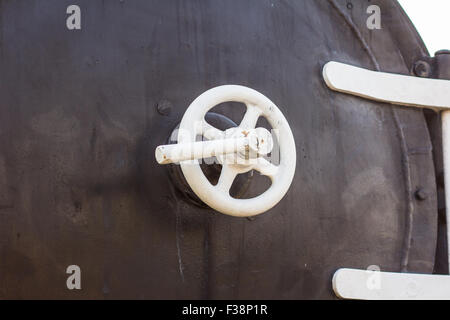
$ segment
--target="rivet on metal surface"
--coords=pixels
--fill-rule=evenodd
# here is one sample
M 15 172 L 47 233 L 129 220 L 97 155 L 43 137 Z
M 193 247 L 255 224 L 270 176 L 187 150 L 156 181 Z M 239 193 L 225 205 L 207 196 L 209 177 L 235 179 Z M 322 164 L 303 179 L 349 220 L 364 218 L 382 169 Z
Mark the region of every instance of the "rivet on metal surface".
M 427 200 L 429 195 L 428 196 L 428 192 L 425 189 L 421 188 L 419 188 L 415 193 L 415 195 L 416 199 L 422 201 Z
M 162 100 L 158 102 L 156 106 L 157 108 L 158 113 L 164 116 L 169 116 L 171 112 L 172 108 L 172 103 L 166 100 Z

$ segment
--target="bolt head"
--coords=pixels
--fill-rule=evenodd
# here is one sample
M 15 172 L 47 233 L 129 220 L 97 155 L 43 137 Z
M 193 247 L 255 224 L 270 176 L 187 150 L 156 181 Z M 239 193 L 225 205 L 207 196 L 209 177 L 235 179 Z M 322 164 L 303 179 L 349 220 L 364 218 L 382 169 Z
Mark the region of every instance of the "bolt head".
M 421 188 L 420 188 L 416 191 L 415 195 L 416 199 L 420 201 L 424 201 L 424 200 L 428 199 L 429 194 L 428 193 L 425 189 Z
M 414 66 L 413 70 L 415 75 L 419 77 L 427 78 L 431 76 L 431 66 L 426 61 L 418 60 L 414 65 Z
M 156 106 L 157 108 L 158 113 L 164 116 L 169 116 L 171 112 L 172 108 L 172 104 L 168 101 L 166 100 L 162 100 L 158 102 Z

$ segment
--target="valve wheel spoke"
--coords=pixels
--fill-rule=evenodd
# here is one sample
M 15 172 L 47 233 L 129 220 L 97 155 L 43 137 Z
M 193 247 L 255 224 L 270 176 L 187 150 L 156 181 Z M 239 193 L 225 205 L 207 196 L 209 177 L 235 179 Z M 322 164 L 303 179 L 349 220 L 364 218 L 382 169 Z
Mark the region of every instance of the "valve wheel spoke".
M 264 158 L 261 157 L 257 159 L 257 164 L 253 165 L 253 169 L 259 172 L 263 175 L 267 176 L 273 181 L 277 174 L 279 170 L 279 167 L 274 165 Z
M 215 140 L 223 138 L 225 134 L 224 131 L 222 131 L 214 127 L 208 123 L 204 120 L 202 122 L 201 133 L 206 139 L 211 140 Z
M 228 165 L 224 163 L 222 167 L 221 176 L 220 174 L 219 180 L 216 186 L 217 189 L 224 192 L 229 193 L 231 187 L 237 175 L 237 172 L 232 168 Z
M 240 128 L 245 129 L 251 129 L 255 128 L 258 120 L 261 115 L 261 110 L 257 107 L 253 105 L 249 104 L 247 104 L 247 110 L 239 126 Z

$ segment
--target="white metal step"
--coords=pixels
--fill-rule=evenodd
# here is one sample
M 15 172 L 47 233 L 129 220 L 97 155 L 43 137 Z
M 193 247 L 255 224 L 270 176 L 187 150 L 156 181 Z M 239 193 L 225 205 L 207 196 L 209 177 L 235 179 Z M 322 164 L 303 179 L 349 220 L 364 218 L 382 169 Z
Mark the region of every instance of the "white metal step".
M 334 274 L 333 281 L 333 290 L 338 297 L 345 299 L 370 300 L 450 300 L 450 276 L 446 275 L 436 275 L 403 273 L 395 273 L 353 269 L 340 269 Z
M 450 81 L 446 80 L 420 78 L 409 76 L 373 71 L 333 61 L 327 63 L 323 69 L 323 76 L 327 85 L 333 90 L 379 101 L 387 102 L 400 105 L 429 108 L 438 110 L 443 109 L 450 109 Z

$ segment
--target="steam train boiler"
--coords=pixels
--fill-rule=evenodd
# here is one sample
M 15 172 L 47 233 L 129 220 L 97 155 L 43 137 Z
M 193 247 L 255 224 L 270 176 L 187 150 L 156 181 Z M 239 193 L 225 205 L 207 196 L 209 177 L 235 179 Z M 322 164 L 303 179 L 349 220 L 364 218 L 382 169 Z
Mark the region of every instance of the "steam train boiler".
M 395 0 L 208 0 L 84 0 L 2 1 L 0 10 L 0 299 L 339 299 L 434 297 L 430 282 L 447 283 L 448 263 L 445 207 L 443 135 L 440 110 L 450 106 L 450 96 L 444 96 L 450 77 L 450 54 L 445 50 L 431 58 L 410 20 Z M 379 6 L 382 28 L 368 28 L 368 6 Z M 70 5 L 77 5 L 79 25 L 69 29 Z M 368 282 L 374 270 L 381 272 L 381 287 L 370 288 Z M 69 287 L 70 269 L 79 271 L 76 287 Z

